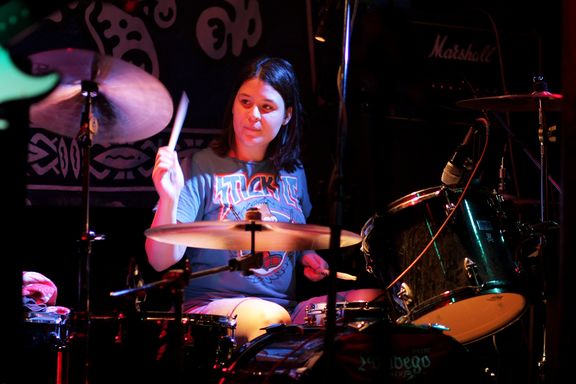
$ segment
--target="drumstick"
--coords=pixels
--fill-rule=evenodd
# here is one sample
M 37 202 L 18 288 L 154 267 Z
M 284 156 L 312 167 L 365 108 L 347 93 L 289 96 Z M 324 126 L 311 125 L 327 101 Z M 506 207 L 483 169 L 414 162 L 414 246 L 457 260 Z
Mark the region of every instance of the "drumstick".
M 183 90 L 182 94 L 174 122 L 169 141 L 168 146 L 171 150 L 174 150 L 177 141 L 180 133 L 185 116 L 188 108 L 189 100 L 186 93 Z
M 336 272 L 336 278 L 344 280 L 348 280 L 355 281 L 357 280 L 357 277 L 353 275 L 342 272 Z M 324 269 L 320 270 L 320 273 L 326 276 L 330 275 L 329 274 L 329 270 L 327 269 Z

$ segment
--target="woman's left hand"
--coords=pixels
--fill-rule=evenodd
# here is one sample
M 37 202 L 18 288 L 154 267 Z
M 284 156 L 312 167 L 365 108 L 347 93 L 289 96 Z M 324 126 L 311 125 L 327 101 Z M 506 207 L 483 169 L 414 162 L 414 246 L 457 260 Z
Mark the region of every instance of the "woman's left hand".
M 319 255 L 313 251 L 307 251 L 303 255 L 301 261 L 304 268 L 303 273 L 309 280 L 314 281 L 318 281 L 322 279 L 327 276 L 327 271 L 329 270 L 329 266 L 327 262 Z

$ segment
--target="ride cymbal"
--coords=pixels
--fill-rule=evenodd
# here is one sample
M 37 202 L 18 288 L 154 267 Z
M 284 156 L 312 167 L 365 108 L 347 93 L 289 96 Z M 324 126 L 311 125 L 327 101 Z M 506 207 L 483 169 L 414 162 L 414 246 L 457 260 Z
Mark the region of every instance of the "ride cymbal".
M 542 107 L 544 111 L 562 111 L 563 96 L 559 94 L 555 94 L 545 91 L 543 92 L 535 92 L 523 95 L 522 94 L 497 96 L 469 99 L 456 102 L 456 106 L 478 110 L 484 110 L 500 112 L 523 112 L 538 111 L 539 107 L 539 101 L 542 101 Z
M 86 102 L 85 90 L 82 85 L 90 84 L 92 88 L 90 92 L 93 96 L 91 110 L 97 123 L 93 138 L 93 143 L 102 144 L 120 144 L 145 139 L 163 130 L 171 120 L 173 112 L 173 106 L 170 94 L 160 81 L 142 69 L 128 62 L 92 51 L 68 48 L 37 53 L 29 56 L 32 63 L 32 73 L 39 74 L 55 71 L 61 75 L 60 83 L 48 96 L 31 106 L 30 111 L 31 126 L 49 130 L 67 137 L 76 137 L 79 131 Z
M 244 220 L 246 221 L 202 221 L 198 222 L 166 225 L 150 228 L 145 231 L 145 235 L 154 240 L 171 244 L 184 245 L 190 247 L 227 250 L 251 250 L 253 244 L 255 252 L 270 251 L 280 251 L 318 249 L 330 249 L 331 228 L 307 224 L 295 224 Z M 340 248 L 361 243 L 361 237 L 355 233 L 343 230 L 340 234 Z M 252 241 L 252 234 L 254 234 L 254 245 Z

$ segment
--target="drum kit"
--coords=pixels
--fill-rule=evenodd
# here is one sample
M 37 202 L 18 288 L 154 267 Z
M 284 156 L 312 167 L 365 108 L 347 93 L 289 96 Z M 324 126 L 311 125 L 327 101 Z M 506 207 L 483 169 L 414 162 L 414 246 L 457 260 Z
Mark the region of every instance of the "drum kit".
M 424 364 L 442 365 L 448 361 L 425 354 L 418 369 L 401 364 L 402 357 L 448 342 L 450 351 L 461 351 L 454 345 L 471 343 L 498 332 L 518 319 L 527 307 L 510 243 L 506 237 L 508 226 L 500 195 L 483 189 L 453 188 L 444 185 L 415 192 L 391 203 L 387 215 L 370 217 L 360 234 L 341 230 L 339 248 L 362 244 L 367 270 L 375 274 L 386 289 L 387 295 L 379 301 L 355 303 L 338 303 L 338 349 L 335 358 L 343 358 L 346 342 L 367 345 L 366 336 L 383 338 L 392 344 L 379 351 L 373 343 L 368 351 L 377 359 L 396 359 L 400 364 L 393 373 L 396 382 L 431 374 Z M 30 107 L 31 124 L 80 141 L 83 151 L 83 251 L 79 276 L 79 323 L 81 327 L 90 315 L 90 255 L 92 242 L 99 239 L 89 228 L 89 177 L 91 145 L 125 143 L 147 138 L 163 130 L 172 118 L 172 102 L 169 93 L 157 79 L 127 62 L 82 49 L 63 49 L 30 55 L 35 74 L 57 72 L 62 76 L 59 86 L 44 99 Z M 146 315 L 146 320 L 151 323 L 171 321 L 181 326 L 178 332 L 189 337 L 202 326 L 203 332 L 215 333 L 215 340 L 206 341 L 203 348 L 215 352 L 205 365 L 218 369 L 227 382 L 314 377 L 322 351 L 321 339 L 327 309 L 320 304 L 307 309 L 307 323 L 273 329 L 240 351 L 234 351 L 233 332 L 235 325 L 233 319 L 211 318 L 179 313 Z M 188 279 L 223 271 L 240 271 L 245 273 L 259 263 L 257 253 L 271 249 L 283 250 L 329 249 L 333 234 L 331 228 L 314 225 L 264 222 L 257 216 L 242 221 L 200 222 L 159 226 L 146 230 L 146 236 L 161 242 L 204 248 L 228 250 L 250 249 L 253 259 L 237 260 L 213 270 L 173 275 L 159 282 L 114 293 L 118 296 L 176 282 L 182 286 Z M 532 94 L 478 98 L 457 102 L 458 106 L 475 110 L 505 112 L 537 111 L 540 125 L 544 111 L 562 111 L 562 96 L 550 93 L 545 89 L 537 89 Z M 415 267 L 410 267 L 418 253 L 429 243 L 432 238 L 434 245 Z M 440 236 L 434 236 L 450 211 L 455 211 Z M 414 349 L 400 349 L 414 337 L 427 342 L 414 342 Z M 384 369 L 389 363 L 372 361 L 370 369 Z M 545 162 L 542 158 L 542 174 L 546 177 Z

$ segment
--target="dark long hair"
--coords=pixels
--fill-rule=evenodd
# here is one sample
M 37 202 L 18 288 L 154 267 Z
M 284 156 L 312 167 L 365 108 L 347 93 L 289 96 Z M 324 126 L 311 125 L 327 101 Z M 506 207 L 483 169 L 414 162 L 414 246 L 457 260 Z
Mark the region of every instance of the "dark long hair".
M 277 135 L 268 146 L 266 153 L 266 158 L 271 160 L 276 171 L 285 170 L 291 172 L 302 166 L 300 155 L 300 143 L 302 132 L 303 114 L 298 81 L 292 66 L 286 59 L 271 57 L 261 57 L 249 63 L 241 73 L 226 111 L 222 135 L 211 142 L 210 147 L 220 156 L 225 157 L 235 145 L 235 137 L 232 112 L 235 97 L 242 84 L 249 79 L 258 78 L 273 87 L 282 96 L 286 109 L 292 107 L 292 115 L 288 124 L 282 126 Z

